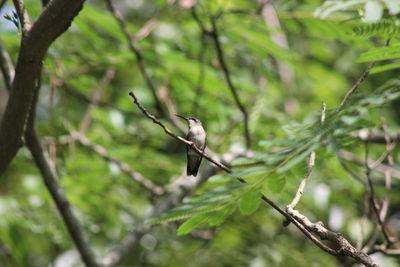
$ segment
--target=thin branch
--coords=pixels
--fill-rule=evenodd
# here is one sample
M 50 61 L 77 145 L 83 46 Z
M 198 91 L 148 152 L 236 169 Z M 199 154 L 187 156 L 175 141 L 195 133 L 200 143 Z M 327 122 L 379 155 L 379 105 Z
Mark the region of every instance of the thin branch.
M 142 27 L 133 37 L 136 41 L 139 41 L 146 38 L 149 35 L 159 22 L 157 18 L 153 17 L 145 23 Z
M 338 159 L 343 168 L 349 173 L 351 177 L 352 177 L 357 181 L 364 185 L 366 185 L 366 182 L 358 175 L 352 170 L 351 169 L 349 165 L 345 162 L 343 158 L 338 155 Z
M 95 255 L 85 235 L 82 227 L 73 212 L 72 207 L 66 197 L 62 187 L 59 183 L 59 179 L 55 171 L 50 167 L 49 160 L 45 155 L 40 143 L 39 137 L 34 129 L 28 128 L 26 132 L 26 144 L 30 151 L 35 162 L 41 173 L 45 183 L 61 215 L 69 233 L 77 248 L 80 254 L 82 259 L 87 266 L 98 266 Z
M 308 238 L 321 249 L 333 255 L 344 255 L 349 256 L 368 266 L 377 266 L 367 254 L 357 251 L 341 234 L 330 231 L 323 227 L 317 227 L 308 220 L 305 216 L 290 208 L 290 213 L 285 211 L 266 196 L 262 195 L 262 200 L 267 203 L 290 221 Z M 147 117 L 162 128 L 166 134 L 184 143 L 194 149 L 198 153 L 218 167 L 228 173 L 232 173 L 233 171 L 221 163 L 211 158 L 205 153 L 198 148 L 191 142 L 181 137 L 174 134 L 153 115 L 147 112 L 147 110 L 142 106 L 132 91 L 128 94 L 132 97 L 135 104 L 144 114 Z M 322 240 L 327 238 L 333 242 L 340 245 L 340 249 L 337 251 L 328 247 L 318 240 L 310 231 L 316 233 Z M 239 178 L 237 179 L 242 183 L 247 183 L 245 179 Z M 306 223 L 310 222 L 310 224 Z
M 400 257 L 400 249 L 390 249 L 385 245 L 379 245 L 374 247 L 373 251 L 370 252 L 370 254 L 372 254 L 376 252 L 380 252 L 388 256 Z
M 132 51 L 135 56 L 137 60 L 137 64 L 141 74 L 147 86 L 150 90 L 153 96 L 155 104 L 155 107 L 160 116 L 164 117 L 165 113 L 161 103 L 157 95 L 157 90 L 147 71 L 143 56 L 141 52 L 137 46 L 135 38 L 130 33 L 123 16 L 121 12 L 115 7 L 111 0 L 105 0 L 107 7 L 111 13 L 118 22 L 128 42 L 130 50 Z
M 23 0 L 13 0 L 14 5 L 18 16 L 21 27 L 21 28 L 23 35 L 26 35 L 30 29 L 32 25 Z
M 366 69 L 359 78 L 353 86 L 347 92 L 345 96 L 338 107 L 337 108 L 335 112 L 336 113 L 340 112 L 345 106 L 349 100 L 350 98 L 356 91 L 361 84 L 367 77 L 371 69 L 375 64 L 375 62 L 371 62 L 367 67 Z
M 386 135 L 390 138 L 391 142 L 394 142 L 399 143 L 400 141 L 400 135 L 399 133 L 389 134 L 391 133 L 386 133 L 377 129 L 363 129 L 356 132 L 351 133 L 351 136 L 357 138 L 362 141 L 370 143 L 386 144 Z
M 115 164 L 120 168 L 120 170 L 137 182 L 147 190 L 151 192 L 152 194 L 157 195 L 161 195 L 165 193 L 165 191 L 162 187 L 155 185 L 152 181 L 147 179 L 140 173 L 131 169 L 127 163 L 114 158 L 109 155 L 104 147 L 100 146 L 101 145 L 94 144 L 87 139 L 84 135 L 79 132 L 75 131 L 70 131 L 70 135 L 73 139 L 78 141 L 84 146 L 95 152 L 99 155 L 106 160 Z
M 384 224 L 382 220 L 378 209 L 375 200 L 375 191 L 371 176 L 371 169 L 368 163 L 368 159 L 369 151 L 368 144 L 365 144 L 365 161 L 366 175 L 368 183 L 370 193 L 369 197 L 370 201 L 370 203 L 377 219 L 377 221 L 387 243 L 390 244 L 391 240 L 387 232 Z
M 198 153 L 211 162 L 223 170 L 228 173 L 232 173 L 233 171 L 231 170 L 223 164 L 213 159 L 208 155 L 198 148 L 197 147 L 194 143 L 174 134 L 170 129 L 165 126 L 153 115 L 148 112 L 141 104 L 136 97 L 133 92 L 129 92 L 129 94 L 133 99 L 136 106 L 143 112 L 145 116 L 152 120 L 155 124 L 157 124 L 163 129 L 166 134 L 184 143 L 192 148 Z
M 340 248 L 337 252 L 336 256 L 337 255 L 349 256 L 361 263 L 367 266 L 379 267 L 379 265 L 375 263 L 369 255 L 363 252 L 359 251 L 355 248 L 344 238 L 342 234 L 331 231 L 326 228 L 321 222 L 313 223 L 306 217 L 298 212 L 297 210 L 291 209 L 289 206 L 288 213 L 290 214 L 298 221 L 299 221 L 305 226 L 308 231 L 315 233 L 321 238 L 333 242 L 336 246 Z
M 308 169 L 307 173 L 300 183 L 296 193 L 291 203 L 286 206 L 286 211 L 290 209 L 294 209 L 300 200 L 301 197 L 304 192 L 307 181 L 310 176 L 315 165 L 315 161 L 316 155 L 315 151 L 312 151 L 309 156 L 308 165 Z M 320 122 L 322 126 L 325 120 L 326 108 L 326 103 L 322 101 L 322 109 L 321 111 Z M 289 219 L 283 222 L 283 226 L 287 227 L 290 223 Z
M 392 172 L 391 170 L 387 170 L 386 172 L 385 170 L 385 185 L 386 193 L 385 198 L 383 202 L 380 214 L 381 219 L 384 221 L 386 217 L 389 205 L 391 192 L 391 180 Z M 395 142 L 391 143 L 392 142 L 389 134 L 387 125 L 384 123 L 384 119 L 382 118 L 381 117 L 382 123 L 382 128 L 385 134 L 386 148 L 387 151 L 393 151 L 393 149 L 391 149 L 391 144 L 395 144 Z M 390 167 L 394 167 L 394 159 L 392 153 L 389 153 L 387 157 L 388 163 Z
M 384 173 L 389 170 L 391 171 L 392 178 L 393 177 L 400 179 L 400 171 L 394 168 L 384 164 L 378 164 L 375 169 L 371 169 L 371 171 L 378 171 Z M 364 162 L 359 159 L 349 152 L 348 151 L 340 150 L 337 154 L 343 159 L 353 162 L 358 165 L 360 166 L 364 166 Z M 367 162 L 370 167 L 374 162 L 372 160 L 368 160 Z
M 292 201 L 288 206 L 289 206 L 294 209 L 295 207 L 298 203 L 304 191 L 306 184 L 307 180 L 311 174 L 314 167 L 315 163 L 316 154 L 315 151 L 312 151 L 309 156 L 308 165 L 308 171 L 306 175 L 301 181 L 297 191 Z M 323 101 L 321 115 L 320 120 L 322 126 L 325 120 L 326 108 L 326 103 L 324 102 Z
M 375 64 L 374 60 L 373 62 L 369 63 L 369 64 L 366 69 L 358 79 L 355 83 L 347 92 L 340 104 L 335 111 L 335 114 L 339 113 L 345 106 L 349 100 L 351 96 L 355 93 L 361 84 L 368 76 L 370 71 L 373 67 Z M 389 38 L 386 42 L 385 46 L 388 46 L 390 42 L 390 40 Z
M 219 39 L 219 35 L 216 23 L 215 18 L 211 18 L 212 30 L 210 34 L 214 42 L 216 50 L 218 61 L 221 67 L 225 77 L 228 86 L 234 98 L 236 104 L 241 112 L 243 116 L 244 124 L 244 134 L 246 142 L 246 146 L 248 149 L 251 148 L 251 137 L 249 127 L 249 116 L 247 111 L 245 107 L 241 101 L 239 97 L 237 88 L 234 85 L 231 79 L 231 75 L 228 67 L 225 61 L 224 53 Z
M 295 207 L 298 203 L 304 191 L 307 180 L 309 177 L 310 176 L 315 164 L 315 159 L 316 155 L 315 151 L 312 151 L 310 154 L 308 164 L 308 171 L 306 175 L 301 181 L 295 196 L 290 204 L 287 205 L 293 208 L 295 208 Z

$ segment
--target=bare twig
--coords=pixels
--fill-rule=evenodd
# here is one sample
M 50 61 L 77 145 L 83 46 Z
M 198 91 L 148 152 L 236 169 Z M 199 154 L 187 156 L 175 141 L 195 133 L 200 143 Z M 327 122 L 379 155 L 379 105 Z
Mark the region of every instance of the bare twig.
M 295 208 L 295 207 L 298 203 L 304 191 L 307 180 L 311 174 L 312 171 L 315 163 L 315 159 L 316 155 L 315 151 L 312 151 L 310 154 L 308 164 L 308 171 L 306 175 L 301 181 L 295 196 L 292 201 L 288 206 Z
M 246 146 L 248 149 L 251 148 L 251 138 L 249 126 L 249 116 L 247 111 L 245 107 L 241 101 L 239 97 L 237 88 L 236 88 L 231 79 L 231 75 L 228 66 L 225 61 L 224 53 L 219 39 L 219 35 L 216 23 L 215 18 L 211 18 L 212 30 L 210 34 L 214 42 L 219 63 L 223 72 L 228 86 L 234 98 L 236 104 L 241 112 L 243 116 L 244 124 L 244 134 L 246 142 Z
M 313 168 L 314 168 L 316 155 L 315 151 L 312 151 L 309 156 L 308 165 L 308 171 L 304 178 L 301 181 L 298 188 L 296 193 L 295 196 L 291 202 L 291 203 L 286 206 L 286 211 L 287 211 L 291 208 L 293 210 L 300 200 L 301 197 L 304 192 L 306 184 L 307 181 L 312 172 Z M 325 120 L 326 108 L 326 103 L 322 101 L 322 107 L 320 119 L 321 124 L 322 126 Z M 288 226 L 290 223 L 289 219 L 283 222 L 283 226 Z
M 147 37 L 156 26 L 158 22 L 158 19 L 154 17 L 153 17 L 145 23 L 141 29 L 132 37 L 137 41 L 141 40 Z
M 369 64 L 366 69 L 358 79 L 355 83 L 347 92 L 345 96 L 342 100 L 340 104 L 335 111 L 335 114 L 339 113 L 345 106 L 349 100 L 351 96 L 355 93 L 363 81 L 368 77 L 369 73 L 369 72 L 373 67 L 375 64 L 374 60 L 373 62 L 369 63 Z M 388 46 L 390 42 L 390 40 L 389 38 L 386 42 L 385 46 Z
M 347 92 L 345 96 L 338 107 L 337 108 L 335 112 L 336 113 L 340 112 L 345 106 L 349 100 L 352 95 L 353 95 L 364 80 L 365 80 L 369 73 L 370 69 L 374 66 L 375 62 L 371 62 L 367 67 L 366 69 L 353 86 Z
M 380 213 L 381 220 L 384 221 L 386 217 L 389 205 L 391 192 L 391 180 L 392 172 L 389 168 L 389 170 L 385 171 L 385 184 L 386 194 L 384 199 L 382 205 Z M 395 142 L 391 143 L 391 139 L 389 134 L 387 125 L 384 123 L 384 119 L 382 118 L 381 117 L 382 123 L 382 128 L 384 132 L 385 136 L 386 146 L 386 151 L 390 151 L 393 152 L 392 146 L 391 145 L 395 146 Z M 394 161 L 392 153 L 388 153 L 387 158 L 389 166 L 392 167 L 394 166 Z
M 292 223 L 308 238 L 321 249 L 332 255 L 344 255 L 349 256 L 368 266 L 377 266 L 367 254 L 358 251 L 353 247 L 350 244 L 341 234 L 330 231 L 323 227 L 317 227 L 308 220 L 305 216 L 290 208 L 290 213 L 285 211 L 281 208 L 265 195 L 262 195 L 262 200 L 267 203 L 285 217 Z M 198 153 L 221 169 L 228 173 L 232 173 L 233 171 L 221 163 L 213 159 L 199 149 L 191 142 L 181 137 L 174 134 L 153 115 L 147 112 L 147 110 L 142 106 L 132 91 L 128 94 L 132 97 L 135 104 L 144 114 L 147 117 L 162 128 L 166 134 L 184 143 L 194 149 Z M 318 240 L 310 231 L 316 233 L 322 240 L 327 238 L 333 242 L 340 245 L 340 249 L 338 250 L 331 249 Z M 247 183 L 245 179 L 239 178 L 237 179 L 242 183 Z M 310 222 L 308 225 L 307 222 Z
M 392 178 L 393 177 L 400 179 L 400 171 L 394 168 L 384 164 L 378 164 L 375 169 L 371 169 L 371 171 L 378 171 L 384 173 L 389 170 L 391 171 Z M 353 154 L 347 151 L 341 150 L 338 153 L 339 157 L 341 157 L 343 159 L 353 162 L 358 165 L 360 166 L 364 166 L 364 165 L 363 161 L 354 156 Z M 374 162 L 375 161 L 369 160 L 368 161 L 368 165 L 371 166 Z
M 106 160 L 115 164 L 126 174 L 141 185 L 147 190 L 151 192 L 152 194 L 157 195 L 161 195 L 165 193 L 165 190 L 161 187 L 156 185 L 151 181 L 147 179 L 140 173 L 131 169 L 127 163 L 114 158 L 109 155 L 104 147 L 100 146 L 101 145 L 94 144 L 87 139 L 84 135 L 79 132 L 75 131 L 70 131 L 70 134 L 73 139 L 79 141 L 83 146 L 87 147 L 99 155 Z
M 386 140 L 385 136 L 387 135 L 390 139 L 392 143 L 393 142 L 399 143 L 400 141 L 400 134 L 398 133 L 393 134 L 387 133 L 385 134 L 384 132 L 377 129 L 363 129 L 358 131 L 351 134 L 351 136 L 357 138 L 362 141 L 370 143 L 386 144 Z
M 342 157 L 338 156 L 338 159 L 343 168 L 357 181 L 364 185 L 366 185 L 366 182 L 358 175 L 352 170 L 351 170 L 350 166 L 346 163 Z
M 372 182 L 371 175 L 371 169 L 368 163 L 368 159 L 369 151 L 368 144 L 365 144 L 365 161 L 366 175 L 368 183 L 369 189 L 369 195 L 370 203 L 377 219 L 378 224 L 380 229 L 381 229 L 386 241 L 390 244 L 391 242 L 390 238 L 387 232 L 386 231 L 385 226 L 382 220 L 378 209 L 375 200 L 376 196 L 375 195 L 375 191 L 374 186 Z
M 373 251 L 370 252 L 371 254 L 377 252 L 381 252 L 386 255 L 389 256 L 393 256 L 397 257 L 400 256 L 400 249 L 390 249 L 385 245 L 378 245 L 374 247 Z
M 308 171 L 306 175 L 301 181 L 295 196 L 292 201 L 288 206 L 289 206 L 294 209 L 295 207 L 298 203 L 304 191 L 307 180 L 311 174 L 314 167 L 315 163 L 316 154 L 315 151 L 312 151 L 309 156 L 308 165 Z M 321 115 L 320 120 L 322 126 L 325 120 L 326 107 L 326 103 L 324 102 L 323 101 Z
M 157 95 L 157 90 L 146 69 L 145 61 L 141 52 L 137 46 L 136 41 L 129 31 L 123 16 L 121 12 L 115 7 L 111 0 L 105 0 L 108 8 L 111 13 L 118 22 L 128 42 L 129 47 L 135 56 L 137 60 L 137 64 L 141 74 L 147 86 L 150 90 L 153 96 L 155 104 L 155 107 L 160 116 L 165 116 L 165 113 L 162 104 Z
M 148 112 L 141 104 L 136 97 L 133 92 L 129 92 L 129 94 L 133 99 L 136 106 L 150 119 L 156 124 L 157 124 L 163 129 L 165 133 L 178 140 L 184 143 L 192 148 L 198 153 L 208 160 L 209 161 L 216 165 L 220 168 L 228 173 L 232 173 L 233 171 L 221 163 L 213 159 L 208 155 L 198 148 L 197 147 L 194 143 L 174 134 L 172 131 L 165 126 L 153 115 Z

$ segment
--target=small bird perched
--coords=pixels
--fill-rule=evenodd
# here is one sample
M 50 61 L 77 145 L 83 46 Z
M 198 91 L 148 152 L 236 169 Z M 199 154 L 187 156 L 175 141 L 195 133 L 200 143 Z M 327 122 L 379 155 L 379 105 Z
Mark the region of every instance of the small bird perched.
M 187 118 L 183 116 L 176 114 L 175 115 L 187 121 L 189 125 L 189 128 L 186 139 L 189 141 L 193 142 L 196 146 L 198 148 L 203 152 L 204 152 L 206 145 L 206 133 L 202 125 L 201 121 L 196 118 L 190 117 L 192 118 Z M 187 175 L 189 176 L 191 175 L 196 176 L 200 165 L 202 160 L 202 156 L 195 151 L 194 149 L 187 145 Z

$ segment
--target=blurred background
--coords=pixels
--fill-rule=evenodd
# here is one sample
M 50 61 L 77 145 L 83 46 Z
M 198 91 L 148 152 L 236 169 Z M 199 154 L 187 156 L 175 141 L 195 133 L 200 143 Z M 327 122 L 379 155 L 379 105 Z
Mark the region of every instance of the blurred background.
M 195 183 L 198 178 L 186 177 L 186 150 L 184 145 L 167 135 L 135 106 L 127 93 L 132 90 L 145 108 L 178 135 L 185 136 L 186 123 L 172 116 L 176 113 L 200 119 L 207 132 L 207 145 L 216 157 L 231 165 L 233 159 L 250 157 L 253 161 L 238 161 L 234 170 L 243 171 L 248 168 L 239 165 L 255 161 L 257 156 L 297 147 L 305 134 L 309 134 L 319 120 L 322 101 L 326 103 L 328 115 L 335 110 L 374 57 L 365 53 L 384 46 L 389 37 L 394 47 L 398 40 L 398 27 L 394 0 L 392 6 L 379 3 L 372 12 L 369 1 L 363 1 L 344 10 L 344 6 L 330 6 L 322 1 L 213 0 L 114 0 L 114 15 L 107 1 L 93 0 L 87 2 L 68 30 L 52 44 L 43 63 L 42 79 L 36 112 L 36 126 L 45 152 L 97 256 L 103 258 L 133 231 L 148 227 L 116 266 L 352 266 L 352 259 L 331 256 L 317 247 L 293 226 L 282 227 L 283 217 L 264 203 L 252 215 L 244 216 L 237 210 L 218 227 L 199 227 L 186 235 L 176 236 L 176 230 L 183 221 L 150 226 L 142 223 L 170 196 L 178 191 L 180 183 Z M 297 208 L 312 221 L 322 221 L 329 229 L 341 232 L 357 248 L 362 248 L 376 231 L 377 220 L 369 204 L 370 190 L 366 185 L 365 152 L 368 146 L 368 159 L 385 169 L 371 171 L 378 207 L 390 193 L 385 223 L 392 236 L 399 237 L 400 227 L 398 149 L 385 144 L 384 134 L 396 137 L 399 130 L 399 102 L 395 94 L 372 103 L 380 94 L 376 90 L 389 82 L 396 84 L 399 70 L 389 66 L 388 70 L 376 69 L 362 84 L 355 100 L 363 110 L 349 110 L 341 119 L 346 126 L 340 135 L 347 138 L 319 142 L 315 166 Z M 23 146 L 0 180 L 0 266 L 83 266 L 80 257 L 28 150 Z M 282 208 L 291 201 L 306 170 L 307 160 L 304 156 L 275 181 L 265 174 L 263 191 Z M 3 1 L 0 18 L 0 40 L 15 65 L 21 36 L 16 25 L 6 15 L 12 16 L 14 7 L 11 1 Z M 204 172 L 211 165 L 203 161 L 200 171 L 203 181 L 178 197 L 171 206 L 178 206 L 182 197 L 202 194 L 217 187 L 229 186 L 238 182 L 233 177 L 214 170 L 210 179 Z M 400 259 L 377 252 L 372 257 L 383 266 L 398 266 Z M 33 21 L 42 11 L 39 1 L 24 0 L 29 14 Z M 8 94 L 3 79 L 0 83 L 0 115 L 4 112 Z M 390 190 L 385 189 L 385 171 L 388 167 L 392 176 Z M 266 173 L 251 170 L 248 175 L 250 180 Z M 381 142 L 364 142 L 373 132 Z M 137 180 L 139 176 L 151 183 L 150 189 Z M 386 242 L 382 234 L 377 234 L 376 245 Z M 380 67 L 397 62 L 388 57 Z M 240 107 L 244 107 L 248 120 L 244 120 L 244 114 Z

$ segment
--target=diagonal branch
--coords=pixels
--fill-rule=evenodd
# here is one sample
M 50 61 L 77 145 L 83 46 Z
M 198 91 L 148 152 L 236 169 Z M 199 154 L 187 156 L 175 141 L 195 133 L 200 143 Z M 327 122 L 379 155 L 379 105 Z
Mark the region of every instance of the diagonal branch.
M 41 173 L 47 188 L 56 204 L 57 208 L 61 215 L 69 233 L 80 254 L 83 261 L 86 265 L 92 267 L 99 266 L 96 260 L 96 258 L 86 237 L 83 229 L 73 212 L 72 207 L 66 197 L 62 187 L 59 183 L 59 179 L 55 171 L 50 167 L 49 160 L 45 155 L 40 143 L 40 140 L 36 132 L 33 128 L 29 127 L 26 131 L 26 144 L 31 153 L 34 160 Z
M 38 18 L 29 30 L 22 37 L 21 44 L 15 70 L 15 77 L 12 84 L 12 88 L 0 126 L 0 174 L 3 173 L 16 154 L 22 143 L 21 139 L 24 133 L 26 124 L 32 104 L 34 100 L 35 90 L 39 83 L 43 60 L 48 48 L 55 39 L 68 29 L 73 19 L 79 12 L 82 8 L 84 0 L 72 0 L 68 1 L 60 0 L 53 0 L 48 3 Z
M 368 76 L 370 71 L 373 67 L 375 65 L 375 61 L 374 61 L 370 63 L 369 64 L 362 74 L 357 80 L 353 86 L 347 91 L 344 97 L 339 105 L 335 111 L 334 115 L 335 114 L 339 113 L 345 107 L 348 102 L 350 98 L 357 90 L 362 83 Z M 390 40 L 389 38 L 386 42 L 385 46 L 388 46 L 390 42 Z
M 282 209 L 275 203 L 265 195 L 262 195 L 262 200 L 267 203 L 285 217 L 292 223 L 309 239 L 320 248 L 328 253 L 336 256 L 341 255 L 349 256 L 362 263 L 368 266 L 377 266 L 368 255 L 355 249 L 341 234 L 330 231 L 324 227 L 317 227 L 317 224 L 311 223 L 309 219 L 297 211 L 290 209 L 288 213 Z M 218 167 L 228 173 L 232 173 L 233 171 L 221 163 L 213 159 L 199 149 L 191 142 L 181 137 L 174 134 L 153 115 L 147 112 L 147 110 L 142 106 L 132 91 L 128 94 L 132 97 L 135 104 L 144 114 L 147 117 L 162 128 L 166 134 L 184 143 L 194 149 L 198 153 Z M 311 232 L 316 233 L 322 240 L 327 239 L 339 245 L 339 249 L 335 250 L 328 247 L 317 239 Z M 238 178 L 239 182 L 244 183 L 248 183 L 243 178 Z
M 87 139 L 82 133 L 75 131 L 70 132 L 72 138 L 80 142 L 83 146 L 87 147 L 99 155 L 106 160 L 115 164 L 125 173 L 153 194 L 156 195 L 161 195 L 165 193 L 165 191 L 162 187 L 158 186 L 151 181 L 147 179 L 140 173 L 131 169 L 127 163 L 116 159 L 112 157 L 107 153 L 106 149 L 100 145 L 94 144 Z
M 347 91 L 345 96 L 338 107 L 337 108 L 335 112 L 337 113 L 341 111 L 345 106 L 349 100 L 352 95 L 353 95 L 364 80 L 365 80 L 369 73 L 370 69 L 374 66 L 375 62 L 371 62 L 367 67 L 366 69 L 353 86 Z
M 312 151 L 309 156 L 308 167 L 308 171 L 306 175 L 301 181 L 295 196 L 292 201 L 287 207 L 290 207 L 294 209 L 300 200 L 301 197 L 304 191 L 306 184 L 307 181 L 312 172 L 313 168 L 314 168 L 316 155 L 315 151 Z M 321 115 L 320 120 L 322 126 L 325 120 L 326 107 L 326 103 L 324 102 L 323 101 Z

